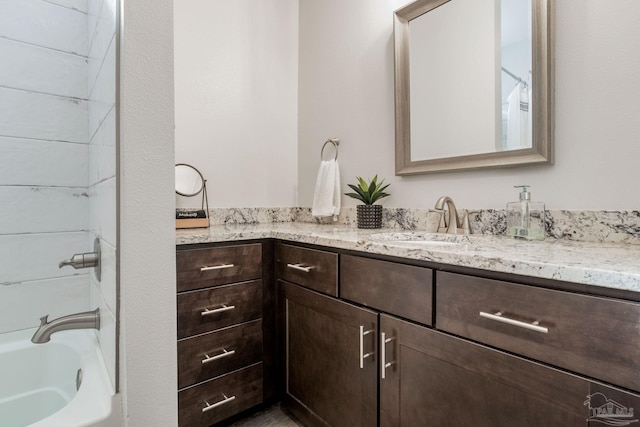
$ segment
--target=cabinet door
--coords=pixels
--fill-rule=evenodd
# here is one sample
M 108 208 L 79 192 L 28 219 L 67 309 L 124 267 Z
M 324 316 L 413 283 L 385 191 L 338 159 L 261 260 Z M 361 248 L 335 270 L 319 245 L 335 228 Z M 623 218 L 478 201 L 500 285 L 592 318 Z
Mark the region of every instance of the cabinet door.
M 377 317 L 376 313 L 288 283 L 279 281 L 284 322 L 285 372 L 285 401 L 296 416 L 310 425 L 339 427 L 372 426 L 377 425 Z
M 380 426 L 412 426 L 549 427 L 587 426 L 588 408 L 583 404 L 590 389 L 588 381 L 573 375 L 467 341 L 385 315 L 380 315 L 381 342 L 380 419 Z

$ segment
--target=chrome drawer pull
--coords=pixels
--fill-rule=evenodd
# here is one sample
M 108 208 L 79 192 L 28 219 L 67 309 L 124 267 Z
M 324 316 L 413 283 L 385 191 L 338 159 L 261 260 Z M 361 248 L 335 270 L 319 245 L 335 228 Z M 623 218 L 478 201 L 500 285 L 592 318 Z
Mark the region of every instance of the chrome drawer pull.
M 200 268 L 200 271 L 219 270 L 222 269 L 233 268 L 234 266 L 234 264 L 222 264 L 224 265 L 212 266 L 204 266 Z
M 386 333 L 381 331 L 381 353 L 380 357 L 381 361 L 381 379 L 386 379 L 386 368 L 387 368 L 395 364 L 395 362 L 386 362 L 386 344 L 394 340 L 396 338 L 386 338 Z
M 503 316 L 502 312 L 498 312 L 494 314 L 484 312 L 480 312 L 479 315 L 482 317 L 508 324 L 539 332 L 544 333 L 548 333 L 548 328 L 540 326 L 538 321 L 536 321 L 529 323 L 516 320 L 508 318 Z
M 228 403 L 232 401 L 236 398 L 235 396 L 227 397 L 224 393 L 223 396 L 223 400 L 215 403 L 214 404 L 210 404 L 206 401 L 205 400 L 205 405 L 206 405 L 202 410 L 203 413 Z
M 223 312 L 235 309 L 235 305 L 228 305 L 224 304 L 220 307 L 212 310 L 206 308 L 201 312 L 201 316 L 205 316 Z
M 308 273 L 314 268 L 311 266 L 305 266 L 304 264 L 300 263 L 296 264 L 289 264 L 285 265 L 289 268 L 290 268 Z
M 372 352 L 364 354 L 364 336 L 374 332 L 374 330 L 369 330 L 365 331 L 364 326 L 360 326 L 359 329 L 359 341 L 360 355 L 359 353 L 360 359 L 360 368 L 363 369 L 364 367 L 364 359 L 369 357 L 373 355 L 375 353 L 373 352 Z
M 205 354 L 205 357 L 206 358 L 202 359 L 201 363 L 204 364 L 227 357 L 231 356 L 235 354 L 235 350 L 227 351 L 226 349 L 222 349 L 222 353 L 219 354 L 214 356 L 210 356 L 207 354 Z

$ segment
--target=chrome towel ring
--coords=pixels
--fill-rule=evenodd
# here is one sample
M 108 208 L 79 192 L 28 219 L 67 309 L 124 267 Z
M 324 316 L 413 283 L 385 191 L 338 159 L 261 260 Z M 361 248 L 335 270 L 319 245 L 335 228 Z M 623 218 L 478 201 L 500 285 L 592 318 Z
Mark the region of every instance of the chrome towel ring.
M 338 154 L 338 147 L 340 142 L 339 138 L 331 138 L 326 141 L 323 145 L 321 151 L 321 160 L 323 160 L 323 154 L 327 144 L 332 144 L 335 148 L 335 155 L 334 160 L 337 160 Z

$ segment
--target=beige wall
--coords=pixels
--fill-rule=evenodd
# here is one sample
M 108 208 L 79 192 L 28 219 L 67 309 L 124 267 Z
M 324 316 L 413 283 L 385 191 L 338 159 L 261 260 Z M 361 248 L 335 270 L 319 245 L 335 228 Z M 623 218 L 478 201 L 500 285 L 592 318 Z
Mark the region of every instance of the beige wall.
M 220 47 L 214 24 L 207 27 L 213 38 L 200 40 L 197 45 L 176 43 L 176 59 L 184 47 L 194 47 L 202 59 L 192 63 L 188 74 L 181 59 L 176 60 L 176 160 L 190 162 L 203 169 L 209 182 L 211 206 L 228 207 L 285 206 L 290 205 L 310 206 L 322 143 L 329 137 L 341 137 L 340 158 L 343 188 L 358 175 L 370 177 L 377 173 L 391 182 L 392 196 L 383 202 L 389 207 L 432 207 L 436 199 L 445 193 L 453 197 L 461 208 L 501 208 L 516 197 L 515 184 L 531 184 L 535 199 L 545 201 L 550 209 L 637 209 L 633 196 L 638 175 L 633 172 L 640 154 L 640 121 L 633 116 L 640 93 L 640 56 L 640 33 L 632 17 L 640 15 L 640 1 L 572 0 L 556 1 L 557 17 L 556 44 L 556 160 L 554 165 L 402 177 L 394 177 L 394 130 L 392 12 L 406 4 L 406 0 L 371 2 L 367 0 L 292 0 L 262 21 L 255 21 L 251 31 L 247 25 L 250 7 L 243 2 L 218 4 L 219 12 L 194 7 L 203 0 L 176 3 L 177 22 L 189 22 L 194 14 L 238 24 L 245 36 L 224 33 L 229 48 L 242 42 L 242 50 Z M 239 85 L 248 76 L 253 85 L 243 101 L 233 95 L 234 83 Z M 237 61 L 220 61 L 220 53 L 245 52 Z M 277 114 L 271 121 L 252 120 L 262 113 Z M 239 67 L 247 76 L 234 78 L 231 73 Z M 299 7 L 298 23 L 292 22 L 291 12 Z M 343 197 L 343 206 L 353 206 L 356 201 Z M 272 104 L 255 105 L 256 98 Z M 206 83 L 197 86 L 189 82 L 202 80 Z M 201 91 L 197 98 L 184 96 Z M 297 92 L 297 111 L 292 107 Z M 222 101 L 224 108 L 211 106 Z M 279 21 L 281 27 L 267 25 Z M 266 8 L 268 1 L 256 4 Z
M 121 187 L 120 214 L 121 220 L 119 241 L 121 253 L 120 278 L 120 374 L 125 426 L 177 426 L 176 294 L 175 287 L 174 159 L 173 34 L 173 0 L 136 0 L 122 2 L 123 20 L 120 77 L 120 116 L 121 142 L 120 165 Z
M 460 208 L 503 208 L 506 202 L 517 199 L 513 184 L 531 184 L 534 199 L 545 201 L 550 209 L 638 209 L 637 192 L 640 124 L 637 103 L 640 98 L 640 31 L 636 22 L 640 12 L 640 2 L 633 0 L 555 0 L 557 11 L 556 49 L 556 165 L 484 171 L 447 173 L 400 178 L 394 176 L 394 156 L 392 11 L 407 3 L 403 1 L 372 2 L 367 0 L 300 0 L 300 16 L 298 185 L 300 205 L 310 206 L 321 144 L 329 136 L 341 137 L 340 160 L 343 183 L 353 182 L 355 175 L 368 176 L 381 175 L 391 182 L 392 197 L 385 199 L 384 205 L 399 207 L 432 207 L 438 197 L 444 194 L 451 195 Z M 343 205 L 353 206 L 356 201 L 343 197 Z
M 207 180 L 210 207 L 291 206 L 296 204 L 297 146 L 297 0 L 175 0 L 175 82 L 176 162 L 190 163 L 199 169 Z M 200 197 L 185 198 L 176 195 L 177 206 L 200 206 Z

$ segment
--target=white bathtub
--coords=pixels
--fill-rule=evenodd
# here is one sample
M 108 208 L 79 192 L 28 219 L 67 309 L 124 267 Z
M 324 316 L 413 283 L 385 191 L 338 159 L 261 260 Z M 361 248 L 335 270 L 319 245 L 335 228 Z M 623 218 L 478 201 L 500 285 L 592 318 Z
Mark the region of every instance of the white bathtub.
M 42 344 L 33 344 L 30 340 L 36 329 L 32 329 L 4 334 L 0 334 L 0 427 L 55 427 L 110 426 L 118 425 L 111 420 L 114 392 L 93 330 L 76 330 L 64 331 L 53 334 L 50 342 Z M 76 378 L 78 369 L 82 369 L 82 380 L 79 388 L 76 392 Z

